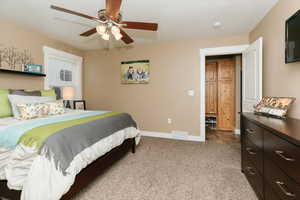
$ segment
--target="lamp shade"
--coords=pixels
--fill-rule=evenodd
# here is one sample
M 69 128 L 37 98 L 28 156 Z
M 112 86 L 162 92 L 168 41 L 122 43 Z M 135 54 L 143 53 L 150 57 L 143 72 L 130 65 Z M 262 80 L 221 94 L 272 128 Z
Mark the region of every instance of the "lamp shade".
M 63 89 L 63 99 L 66 100 L 73 100 L 73 99 L 75 95 L 75 91 L 73 87 L 69 86 L 65 87 Z
M 97 32 L 101 35 L 105 33 L 107 29 L 108 28 L 104 25 L 100 25 L 96 27 Z

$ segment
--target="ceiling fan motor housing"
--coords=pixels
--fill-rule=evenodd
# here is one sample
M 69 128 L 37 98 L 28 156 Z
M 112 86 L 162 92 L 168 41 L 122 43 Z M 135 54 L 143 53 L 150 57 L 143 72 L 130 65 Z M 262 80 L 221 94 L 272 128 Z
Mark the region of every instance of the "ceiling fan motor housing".
M 107 9 L 102 9 L 98 11 L 98 18 L 102 21 L 107 21 L 108 20 L 106 14 L 105 16 L 106 10 Z M 115 22 L 120 23 L 122 21 L 122 17 L 121 13 L 119 13 L 118 17 L 115 21 L 114 19 Z

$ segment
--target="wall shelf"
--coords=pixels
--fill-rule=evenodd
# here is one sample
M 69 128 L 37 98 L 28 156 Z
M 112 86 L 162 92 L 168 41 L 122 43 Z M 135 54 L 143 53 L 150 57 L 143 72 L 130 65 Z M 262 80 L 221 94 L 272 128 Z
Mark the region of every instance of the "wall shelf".
M 4 69 L 0 69 L 0 73 L 4 73 L 17 74 L 24 75 L 35 76 L 44 77 L 47 75 L 45 74 L 31 72 L 27 72 L 12 70 Z

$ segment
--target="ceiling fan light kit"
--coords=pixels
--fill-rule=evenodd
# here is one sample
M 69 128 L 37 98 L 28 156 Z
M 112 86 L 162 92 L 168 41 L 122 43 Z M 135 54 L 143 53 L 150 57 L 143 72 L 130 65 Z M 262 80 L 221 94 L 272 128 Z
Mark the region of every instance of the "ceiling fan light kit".
M 158 24 L 154 23 L 137 22 L 127 21 L 123 21 L 120 11 L 122 0 L 106 0 L 106 9 L 101 9 L 103 10 L 98 11 L 98 17 L 94 17 L 90 16 L 74 11 L 52 5 L 51 8 L 55 10 L 75 15 L 95 21 L 100 24 L 96 27 L 81 34 L 79 36 L 87 37 L 96 33 L 101 35 L 102 39 L 106 40 L 110 40 L 110 32 L 116 40 L 122 39 L 123 42 L 127 44 L 133 43 L 135 41 L 121 28 L 130 29 L 156 31 L 158 30 Z
M 107 29 L 106 25 L 103 24 L 98 26 L 97 25 L 96 29 L 98 33 L 98 34 L 102 35 L 106 33 Z
M 114 34 L 115 35 L 120 33 L 120 31 L 119 27 L 116 26 L 112 26 L 111 29 L 112 34 Z
M 108 33 L 104 33 L 102 36 L 102 39 L 108 41 L 110 39 L 110 35 Z

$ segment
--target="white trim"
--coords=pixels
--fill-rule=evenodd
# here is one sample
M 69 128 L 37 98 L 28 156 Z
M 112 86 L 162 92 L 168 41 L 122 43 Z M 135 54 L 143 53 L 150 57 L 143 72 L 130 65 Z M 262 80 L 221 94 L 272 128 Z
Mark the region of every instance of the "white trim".
M 202 141 L 205 141 L 206 132 L 205 127 L 205 72 L 206 56 L 222 55 L 239 54 L 246 50 L 249 46 L 247 43 L 246 45 L 230 46 L 221 47 L 215 48 L 208 48 L 200 49 L 200 137 Z
M 235 129 L 234 132 L 236 135 L 240 135 L 241 134 L 241 130 L 239 129 Z
M 83 58 L 79 56 L 74 55 L 63 51 L 44 46 L 43 48 L 44 56 L 44 73 L 47 75 L 48 71 L 48 62 L 50 58 L 56 58 L 60 60 L 64 60 L 75 64 L 78 68 L 78 73 L 79 77 L 76 77 L 76 81 L 79 92 L 80 93 L 75 95 L 80 99 L 82 99 L 82 70 Z M 46 76 L 44 80 L 44 89 L 49 89 L 49 85 L 48 81 L 47 76 Z
M 190 136 L 189 134 L 189 136 L 185 138 L 179 137 L 174 137 L 174 135 L 170 133 L 162 132 L 157 132 L 145 131 L 141 131 L 141 134 L 142 136 L 153 137 L 161 138 L 170 139 L 178 140 L 189 141 L 203 142 L 206 140 L 201 140 L 203 139 L 199 136 Z

